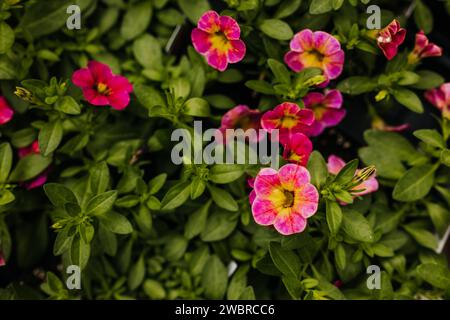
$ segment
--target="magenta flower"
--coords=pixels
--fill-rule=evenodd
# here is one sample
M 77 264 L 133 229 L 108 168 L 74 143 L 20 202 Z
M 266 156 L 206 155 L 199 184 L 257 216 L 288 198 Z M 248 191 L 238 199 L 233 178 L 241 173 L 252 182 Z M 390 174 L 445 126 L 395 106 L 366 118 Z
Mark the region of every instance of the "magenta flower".
M 378 32 L 377 39 L 377 45 L 382 51 L 386 58 L 389 60 L 393 59 L 398 53 L 398 47 L 404 42 L 406 34 L 406 30 L 401 27 L 398 21 L 394 19 L 390 24 Z
M 224 114 L 221 121 L 221 126 L 219 129 L 224 137 L 227 129 L 242 129 L 245 133 L 250 129 L 254 129 L 256 135 L 258 135 L 258 130 L 261 128 L 261 113 L 259 110 L 251 109 L 245 105 L 238 105 Z M 255 136 L 256 140 L 258 136 Z
M 287 164 L 280 168 L 279 171 L 269 168 L 265 168 L 260 171 L 257 176 L 254 183 L 256 197 L 253 202 L 252 207 L 253 216 L 257 224 L 265 226 L 273 225 L 278 232 L 284 235 L 289 235 L 302 232 L 305 228 L 307 223 L 307 219 L 315 214 L 318 208 L 319 194 L 315 187 L 310 182 L 310 175 L 307 169 L 301 166 L 293 164 Z
M 108 105 L 117 110 L 122 110 L 127 107 L 130 101 L 130 93 L 134 90 L 131 84 L 126 77 L 113 74 L 111 69 L 106 65 L 96 61 L 90 61 L 87 68 L 76 70 L 72 76 L 72 81 L 74 84 L 82 89 L 84 97 L 90 104 L 97 106 L 104 106 Z
M 298 72 L 306 68 L 314 67 L 322 69 L 323 73 L 326 78 L 326 83 L 330 80 L 335 79 L 342 73 L 345 55 L 338 40 L 328 33 L 321 31 L 314 32 L 309 29 L 305 29 L 296 34 L 290 42 L 290 50 L 285 56 L 284 61 L 293 71 Z
M 425 94 L 425 98 L 432 104 L 440 110 L 445 118 L 450 119 L 450 82 L 442 84 L 439 88 L 429 90 Z
M 238 23 L 232 18 L 228 16 L 220 16 L 216 11 L 206 11 L 198 21 L 197 28 L 193 29 L 191 35 L 191 39 L 195 50 L 204 56 L 210 66 L 220 71 L 226 70 L 229 63 L 236 63 L 240 61 L 244 58 L 246 51 L 245 43 L 240 38 L 240 28 Z
M 20 184 L 23 186 L 28 190 L 34 189 L 40 187 L 46 183 L 48 177 L 49 169 L 47 169 L 37 176 L 37 177 L 30 181 L 24 181 Z M 34 154 L 40 154 L 40 151 L 38 142 L 36 139 L 30 146 L 21 148 L 18 149 L 18 154 L 19 158 L 23 158 L 29 155 Z
M 378 182 L 376 178 L 376 174 L 373 174 L 370 178 L 366 180 L 359 185 L 353 188 L 355 191 L 365 189 L 362 191 L 357 193 L 357 196 L 361 196 L 366 195 L 370 193 L 376 192 L 378 190 L 379 186 Z M 327 165 L 329 173 L 334 174 L 332 175 L 337 175 L 340 171 L 346 164 L 344 160 L 337 156 L 333 155 L 329 156 Z M 357 170 L 355 174 L 356 176 L 361 170 Z
M 312 143 L 308 137 L 302 133 L 296 133 L 291 136 L 291 138 L 285 143 L 284 147 L 283 158 L 289 162 L 297 164 L 302 166 L 306 166 L 308 162 L 311 153 L 313 149 Z
M 1 125 L 5 124 L 11 120 L 14 114 L 14 112 L 13 108 L 9 105 L 7 101 L 4 97 L 0 96 L 0 125 Z
M 306 133 L 310 136 L 314 137 L 319 135 L 326 129 L 324 128 L 335 126 L 342 121 L 346 114 L 346 110 L 342 109 L 343 99 L 342 95 L 339 90 L 329 90 L 324 94 L 313 92 L 304 97 L 303 100 L 306 108 L 310 109 L 314 112 L 315 120 L 309 128 L 306 128 Z
M 277 106 L 272 110 L 265 113 L 262 117 L 261 122 L 261 126 L 270 133 L 275 129 L 279 130 L 279 138 L 281 143 L 284 144 L 288 143 L 292 134 L 299 132 L 303 133 L 314 121 L 314 112 L 308 109 L 302 109 L 295 103 L 286 102 Z
M 0 267 L 4 266 L 6 265 L 6 261 L 3 255 L 3 253 L 0 249 Z
M 413 51 L 408 57 L 409 63 L 417 63 L 420 59 L 428 57 L 437 57 L 442 55 L 442 48 L 433 43 L 430 43 L 429 40 L 422 30 L 416 34 L 415 42 L 415 46 Z

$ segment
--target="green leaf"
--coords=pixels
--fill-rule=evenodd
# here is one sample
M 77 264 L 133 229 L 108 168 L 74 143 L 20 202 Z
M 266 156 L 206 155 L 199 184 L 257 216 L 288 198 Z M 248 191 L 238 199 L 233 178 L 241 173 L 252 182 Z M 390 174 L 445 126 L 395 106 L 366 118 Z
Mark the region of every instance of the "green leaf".
M 341 184 L 345 184 L 351 181 L 353 178 L 355 174 L 358 167 L 359 161 L 358 159 L 354 159 L 346 164 L 339 172 L 336 177 L 334 181 L 336 183 Z
M 206 188 L 206 182 L 202 177 L 196 176 L 192 181 L 190 187 L 190 196 L 192 200 L 196 199 L 201 196 L 204 192 Z
M 167 178 L 167 174 L 165 173 L 163 173 L 158 175 L 151 180 L 149 182 L 149 188 L 148 192 L 150 195 L 154 195 L 155 194 L 163 187 L 165 183 Z
M 190 181 L 186 181 L 177 184 L 170 188 L 164 197 L 161 202 L 161 210 L 171 210 L 179 207 L 185 203 L 188 199 L 190 195 Z
M 394 98 L 395 98 L 397 102 L 406 107 L 412 111 L 418 113 L 423 113 L 424 109 L 421 101 L 417 95 L 412 91 L 407 89 L 397 89 L 393 92 Z
M 144 255 L 141 254 L 137 262 L 132 266 L 128 275 L 128 287 L 130 290 L 134 290 L 138 288 L 142 283 L 145 277 L 145 266 Z
M 181 235 L 178 235 L 171 237 L 169 241 L 167 243 L 164 249 L 164 254 L 167 260 L 171 262 L 174 262 L 182 258 L 186 251 L 188 244 L 188 240 Z
M 205 291 L 204 292 L 206 298 L 210 299 L 214 299 L 218 300 L 223 298 L 226 292 L 228 280 L 227 270 L 217 255 L 212 255 L 208 260 L 205 266 L 202 277 L 202 285 Z
M 13 156 L 12 153 L 12 149 L 9 143 L 5 142 L 0 144 L 0 184 L 5 183 L 7 180 L 12 167 L 12 160 Z
M 113 211 L 109 211 L 109 212 L 99 217 L 100 218 L 103 225 L 110 231 L 117 234 L 128 234 L 132 232 L 133 232 L 133 228 L 131 224 L 127 218 L 121 214 L 118 213 Z
M 86 207 L 86 215 L 96 216 L 100 216 L 105 214 L 111 210 L 117 198 L 118 193 L 116 190 L 112 190 L 97 195 L 90 199 Z
M 238 300 L 246 288 L 247 286 L 247 274 L 249 270 L 249 266 L 242 266 L 237 269 L 232 278 L 228 287 L 227 294 L 227 300 Z
M 213 212 L 207 220 L 205 227 L 201 233 L 201 239 L 206 242 L 217 241 L 224 239 L 230 235 L 235 229 L 237 225 L 238 221 L 237 217 L 230 212 L 221 210 Z
M 57 120 L 46 124 L 42 128 L 39 133 L 39 148 L 42 155 L 47 156 L 57 149 L 63 137 L 63 128 L 61 122 Z
M 77 115 L 81 113 L 81 107 L 72 96 L 65 96 L 60 98 L 59 98 L 54 105 L 56 110 L 60 111 L 66 114 L 73 115 Z
M 345 248 L 344 247 L 341 243 L 339 243 L 336 248 L 334 254 L 335 259 L 337 268 L 341 270 L 344 270 L 346 267 L 346 261 L 347 261 Z
M 445 79 L 440 75 L 434 72 L 427 70 L 420 70 L 422 71 L 417 71 L 417 73 L 419 77 L 419 81 L 414 84 L 413 87 L 417 89 L 425 90 L 432 89 L 438 87 L 444 83 Z
M 331 0 L 312 0 L 312 1 L 309 8 L 309 13 L 314 15 L 318 14 L 322 14 L 331 11 L 333 8 L 333 1 Z
M 186 223 L 185 228 L 184 235 L 187 239 L 191 239 L 200 234 L 205 228 L 208 215 L 208 212 L 212 202 L 210 199 L 206 204 L 205 204 L 199 209 L 190 215 Z
M 351 95 L 358 95 L 369 92 L 374 91 L 377 87 L 377 82 L 372 79 L 368 77 L 360 76 L 354 76 L 346 79 L 340 82 L 337 87 L 341 92 Z
M 71 249 L 71 263 L 80 267 L 80 269 L 84 269 L 86 266 L 88 262 L 90 255 L 90 246 L 89 244 L 84 242 L 80 235 L 77 235 L 72 242 Z
M 288 70 L 284 64 L 274 59 L 268 59 L 268 64 L 275 77 L 279 83 L 283 83 L 288 84 L 291 82 L 290 78 L 290 74 Z
M 161 94 L 160 91 L 156 90 L 155 88 L 151 86 L 141 85 L 135 85 L 134 88 L 134 92 L 139 102 L 140 103 L 148 110 L 149 110 L 156 106 L 165 106 L 166 103 L 165 100 Z
M 133 44 L 133 53 L 136 59 L 144 68 L 157 69 L 162 68 L 162 52 L 160 44 L 156 38 L 148 34 L 144 34 L 135 40 Z
M 201 98 L 192 98 L 188 100 L 184 104 L 183 108 L 183 112 L 184 114 L 196 117 L 207 117 L 211 114 L 210 113 L 209 103 L 205 100 Z
M 279 40 L 290 40 L 293 36 L 294 35 L 292 30 L 290 26 L 285 22 L 281 20 L 277 19 L 265 19 L 267 20 L 263 20 L 259 27 L 261 31 L 271 38 Z
M 66 227 L 59 231 L 56 237 L 53 249 L 53 254 L 56 256 L 62 255 L 65 252 L 71 248 L 71 244 L 73 239 L 73 235 L 71 236 L 70 237 L 69 232 L 71 228 L 70 226 L 66 226 Z
M 108 189 L 110 182 L 110 174 L 108 166 L 106 162 L 102 161 L 94 165 L 89 171 L 89 183 L 91 190 L 94 195 L 97 195 L 104 192 Z
M 327 179 L 328 175 L 328 171 L 326 163 L 322 155 L 317 151 L 313 151 L 310 156 L 307 167 L 309 172 L 310 172 L 311 178 L 311 183 L 320 189 L 325 183 Z
M 275 92 L 272 86 L 268 83 L 264 81 L 260 80 L 250 80 L 245 83 L 245 84 L 247 87 L 259 93 L 267 94 L 270 95 L 275 94 Z
M 13 46 L 15 39 L 15 34 L 11 27 L 6 23 L 1 21 L 0 26 L 0 54 L 4 54 L 9 51 L 9 49 Z
M 419 277 L 433 286 L 442 289 L 447 290 L 450 286 L 450 271 L 444 266 L 439 264 L 433 263 L 426 263 L 418 266 L 416 270 Z
M 78 200 L 72 191 L 68 188 L 61 184 L 55 183 L 46 183 L 43 188 L 46 194 L 49 199 L 55 207 L 64 207 L 65 204 L 70 203 L 77 204 Z
M 395 186 L 393 193 L 393 198 L 398 201 L 409 202 L 415 201 L 421 199 L 427 195 L 431 189 L 434 183 L 434 174 L 436 167 L 432 165 L 425 165 L 414 167 L 407 171 L 400 179 Z
M 442 150 L 440 157 L 441 162 L 445 165 L 445 166 L 450 167 L 450 150 L 448 149 L 444 149 L 446 150 Z
M 405 225 L 404 227 L 407 232 L 421 245 L 432 250 L 436 250 L 437 246 L 438 246 L 438 242 L 436 238 L 433 234 L 428 231 L 423 229 L 419 229 L 418 227 L 411 225 Z
M 209 180 L 217 184 L 227 184 L 232 182 L 238 179 L 245 173 L 244 166 L 240 165 L 232 164 L 216 164 L 210 169 L 209 176 Z
M 300 276 L 301 268 L 300 270 L 301 265 L 299 257 L 292 251 L 290 250 L 283 249 L 280 244 L 275 242 L 270 242 L 269 249 L 270 255 L 276 267 L 280 271 L 285 275 L 289 277 L 297 278 Z
M 338 232 L 340 228 L 342 221 L 342 211 L 338 203 L 333 201 L 327 200 L 326 201 L 326 218 L 329 229 L 332 235 L 336 235 Z
M 345 209 L 343 213 L 342 228 L 345 233 L 350 237 L 355 240 L 363 242 L 371 242 L 374 240 L 374 236 L 373 231 L 369 223 L 365 217 L 360 213 L 354 210 L 349 209 Z
M 418 28 L 424 31 L 425 35 L 431 32 L 433 28 L 433 15 L 430 9 L 421 1 L 420 0 L 416 0 L 416 4 L 414 12 L 414 20 Z
M 417 130 L 413 133 L 417 138 L 430 145 L 441 149 L 447 148 L 444 140 L 437 130 L 431 129 L 420 129 L 422 130 Z
M 124 39 L 129 40 L 134 39 L 145 31 L 149 25 L 152 17 L 153 12 L 151 3 L 149 0 L 141 2 L 131 5 L 124 16 L 120 31 L 121 34 Z
M 166 297 L 166 293 L 164 288 L 158 281 L 150 279 L 145 280 L 145 281 L 143 285 L 143 289 L 145 293 L 150 299 L 155 300 L 160 300 L 165 298 Z
M 19 182 L 27 181 L 36 177 L 46 169 L 50 165 L 52 161 L 52 157 L 44 157 L 38 154 L 31 154 L 19 160 L 18 164 L 16 166 L 12 172 L 9 179 L 10 181 Z
M 285 18 L 292 15 L 293 14 L 298 10 L 302 2 L 302 0 L 285 0 L 280 3 L 280 4 L 277 10 L 274 15 L 274 18 L 280 19 Z
M 177 0 L 177 2 L 179 6 L 183 12 L 189 19 L 192 23 L 196 25 L 199 19 L 206 11 L 210 10 L 210 6 L 207 0 L 192 0 L 188 1 L 182 0 Z
M 226 210 L 231 211 L 237 211 L 239 208 L 237 203 L 228 191 L 209 185 L 208 184 L 208 189 L 214 202 L 220 207 Z

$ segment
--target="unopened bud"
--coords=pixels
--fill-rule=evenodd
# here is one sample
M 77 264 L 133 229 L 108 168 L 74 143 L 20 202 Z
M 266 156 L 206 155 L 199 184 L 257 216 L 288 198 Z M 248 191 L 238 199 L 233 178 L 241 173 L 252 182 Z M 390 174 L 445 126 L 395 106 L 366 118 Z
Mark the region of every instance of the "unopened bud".
M 307 87 L 315 86 L 320 84 L 326 81 L 326 77 L 323 75 L 317 75 L 312 77 L 306 81 L 304 82 L 304 86 Z
M 376 96 L 375 95 L 375 99 L 378 103 L 379 102 L 385 99 L 389 94 L 390 93 L 386 90 L 381 90 L 381 92 L 380 90 Z
M 371 178 L 375 173 L 376 175 L 376 167 L 372 165 L 371 165 L 359 171 L 354 177 L 352 181 L 353 182 L 355 186 L 359 185 L 365 181 L 366 181 Z
M 16 91 L 14 93 L 16 96 L 28 102 L 33 103 L 36 101 L 32 93 L 28 90 L 22 87 L 16 87 Z

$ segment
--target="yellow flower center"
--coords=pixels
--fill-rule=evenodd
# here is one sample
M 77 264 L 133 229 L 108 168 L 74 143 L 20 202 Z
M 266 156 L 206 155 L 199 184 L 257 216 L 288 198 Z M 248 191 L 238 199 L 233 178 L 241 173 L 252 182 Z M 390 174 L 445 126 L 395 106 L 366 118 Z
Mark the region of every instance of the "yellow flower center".
M 313 67 L 322 68 L 323 64 L 323 61 L 325 57 L 323 54 L 316 50 L 311 50 L 313 51 L 310 51 L 303 53 L 303 56 L 308 67 Z
M 314 105 L 316 106 L 312 106 L 313 111 L 315 116 L 315 120 L 320 120 L 322 119 L 324 114 L 325 114 L 327 108 L 321 105 Z
M 230 42 L 222 32 L 217 32 L 215 33 L 210 35 L 209 38 L 212 48 L 217 50 L 222 53 L 227 52 L 231 49 L 231 44 Z
M 104 95 L 108 95 L 112 92 L 111 91 L 107 85 L 103 83 L 98 83 L 97 86 L 97 90 L 100 94 Z
M 297 124 L 297 119 L 295 116 L 287 115 L 288 116 L 283 116 L 281 119 L 281 126 L 284 128 L 290 129 L 296 126 Z

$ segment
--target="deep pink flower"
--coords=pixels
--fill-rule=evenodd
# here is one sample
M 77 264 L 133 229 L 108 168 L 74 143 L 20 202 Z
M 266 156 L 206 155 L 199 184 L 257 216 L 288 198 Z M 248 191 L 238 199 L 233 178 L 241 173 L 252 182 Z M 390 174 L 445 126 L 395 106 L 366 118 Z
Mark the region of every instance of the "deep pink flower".
M 439 88 L 431 89 L 425 93 L 425 98 L 432 104 L 440 110 L 441 110 L 442 114 L 445 118 L 450 119 L 450 82 L 442 84 Z
M 49 169 L 47 168 L 40 174 L 35 178 L 29 181 L 24 181 L 20 184 L 23 186 L 28 190 L 34 189 L 40 187 L 46 183 L 48 177 Z M 39 154 L 40 152 L 38 141 L 36 139 L 30 146 L 21 148 L 18 149 L 18 154 L 19 158 L 23 158 L 29 155 L 34 154 Z
M 289 162 L 297 164 L 302 166 L 306 166 L 313 148 L 312 143 L 308 137 L 302 133 L 294 133 L 291 137 L 284 145 L 283 158 Z
M 4 266 L 6 265 L 6 261 L 3 255 L 3 253 L 0 249 L 0 267 Z
M 328 33 L 321 31 L 314 32 L 309 29 L 305 29 L 296 34 L 290 42 L 290 50 L 284 57 L 285 62 L 293 71 L 298 72 L 305 68 L 316 67 L 322 69 L 327 82 L 330 80 L 335 79 L 342 73 L 345 55 L 338 40 Z
M 9 105 L 7 101 L 4 97 L 0 96 L 0 125 L 1 125 L 5 124 L 11 120 L 14 114 L 14 112 L 13 108 Z
M 131 84 L 126 77 L 113 74 L 111 69 L 106 65 L 96 61 L 90 61 L 87 68 L 76 70 L 72 76 L 72 81 L 74 84 L 82 89 L 84 97 L 90 104 L 97 106 L 104 106 L 108 105 L 117 110 L 122 110 L 127 107 L 130 101 L 130 93 L 134 90 Z
M 224 137 L 227 129 L 242 129 L 246 133 L 248 129 L 253 129 L 255 133 L 255 140 L 258 136 L 258 131 L 261 127 L 261 118 L 262 114 L 259 110 L 251 109 L 245 105 L 238 105 L 224 114 L 221 121 L 221 126 L 219 129 Z
M 362 191 L 357 193 L 357 196 L 361 196 L 369 194 L 374 192 L 378 190 L 379 186 L 378 182 L 376 178 L 376 173 L 368 179 L 363 182 L 359 185 L 353 188 L 356 190 L 360 190 L 365 189 Z M 329 156 L 327 165 L 329 173 L 334 174 L 332 175 L 337 175 L 340 171 L 346 164 L 344 160 L 337 156 L 333 155 Z M 361 170 L 357 170 L 355 174 L 356 176 Z
M 228 16 L 221 16 L 216 12 L 211 10 L 204 13 L 198 22 L 197 28 L 193 29 L 191 35 L 191 39 L 195 50 L 204 56 L 210 66 L 220 71 L 225 71 L 229 63 L 236 63 L 240 61 L 244 58 L 246 51 L 245 43 L 240 38 L 240 28 L 238 23 L 232 18 Z
M 442 48 L 433 43 L 430 43 L 429 40 L 422 30 L 416 34 L 415 45 L 413 52 L 408 56 L 409 63 L 414 63 L 418 61 L 423 58 L 430 57 L 437 57 L 442 55 Z
M 273 225 L 278 232 L 284 235 L 289 235 L 302 232 L 305 228 L 307 223 L 307 219 L 316 213 L 318 206 L 319 194 L 315 187 L 310 182 L 310 175 L 307 169 L 301 166 L 293 164 L 287 164 L 280 168 L 279 171 L 269 168 L 265 168 L 260 171 L 257 176 L 254 183 L 256 197 L 253 202 L 252 207 L 252 212 L 256 223 L 265 226 Z
M 394 19 L 390 24 L 378 32 L 377 38 L 376 38 L 378 46 L 382 51 L 388 60 L 392 59 L 397 55 L 398 51 L 398 47 L 404 42 L 406 34 L 406 30 L 400 27 L 400 25 L 398 21 Z
M 326 129 L 324 128 L 335 126 L 342 121 L 346 114 L 346 110 L 342 109 L 343 99 L 342 95 L 339 90 L 330 90 L 324 94 L 313 92 L 304 97 L 303 100 L 306 108 L 311 109 L 314 113 L 315 119 L 311 126 L 304 132 L 310 136 L 318 136 Z
M 308 109 L 302 109 L 295 103 L 286 102 L 277 106 L 272 110 L 267 112 L 262 116 L 261 123 L 262 127 L 270 133 L 275 129 L 279 130 L 279 138 L 281 143 L 285 144 L 289 141 L 292 134 L 299 132 L 303 133 L 314 121 L 314 113 Z

